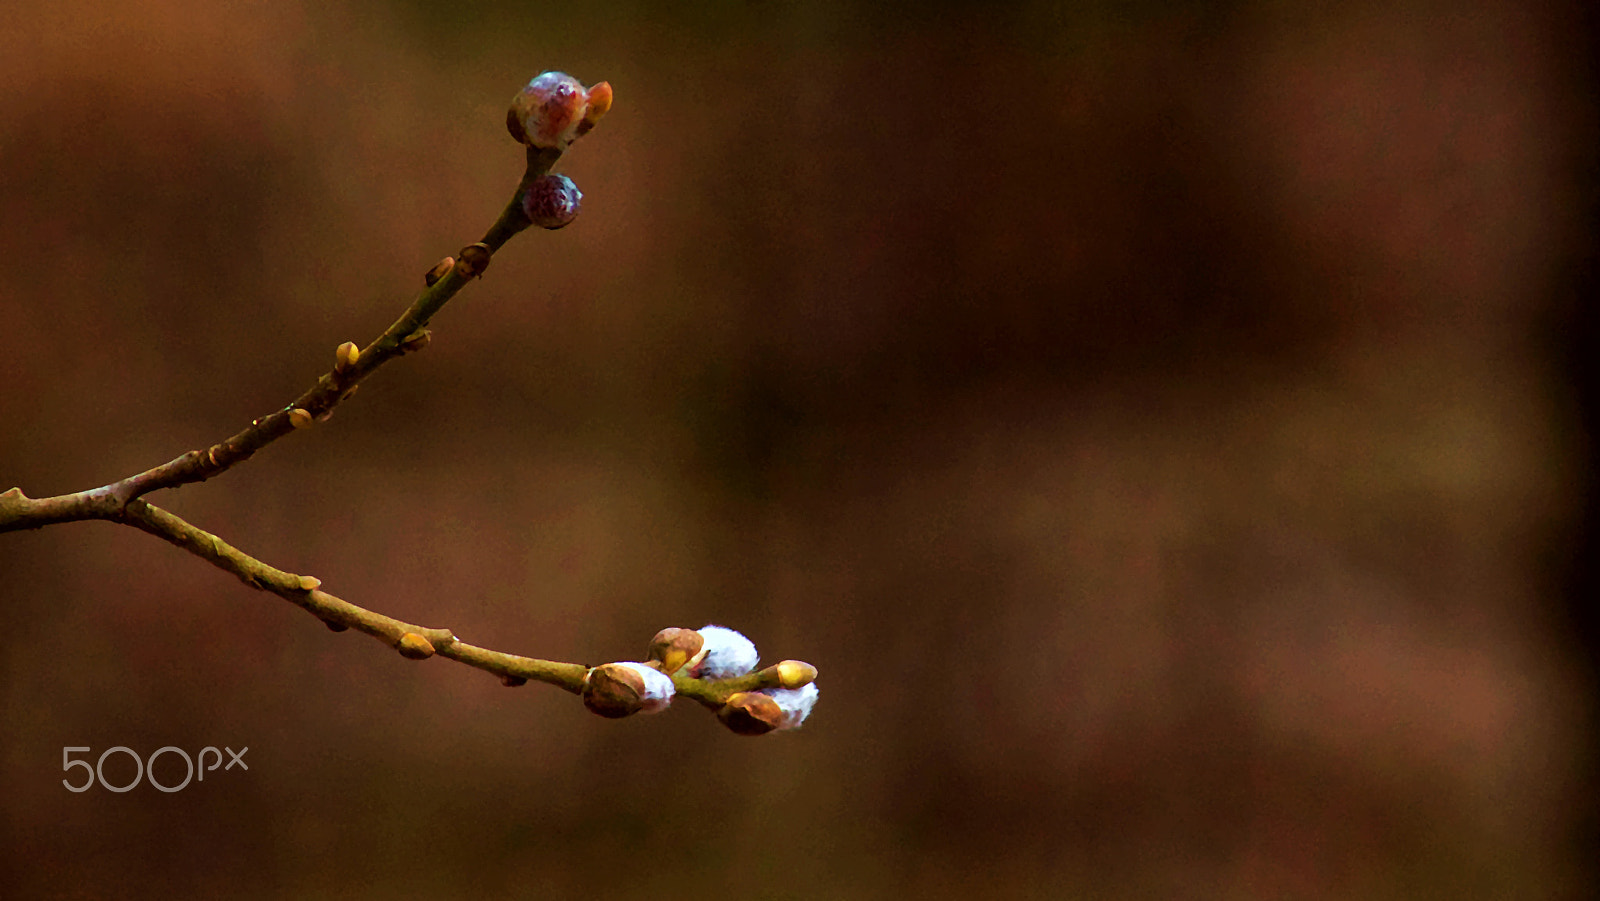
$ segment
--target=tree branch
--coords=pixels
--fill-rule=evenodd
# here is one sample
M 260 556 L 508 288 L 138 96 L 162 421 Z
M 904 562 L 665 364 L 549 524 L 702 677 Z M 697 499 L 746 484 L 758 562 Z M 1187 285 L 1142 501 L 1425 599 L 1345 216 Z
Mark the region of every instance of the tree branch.
M 16 487 L 0 494 L 0 533 L 81 520 L 104 520 L 132 526 L 177 546 L 240 578 L 248 586 L 275 594 L 314 615 L 335 632 L 353 629 L 378 639 L 408 658 L 419 660 L 438 655 L 496 675 L 509 687 L 537 680 L 583 696 L 590 709 L 610 717 L 644 710 L 648 694 L 635 672 L 530 658 L 481 648 L 460 641 L 450 629 L 424 627 L 377 613 L 321 590 L 321 580 L 277 569 L 142 498 L 151 492 L 206 480 L 229 470 L 275 440 L 326 418 L 378 367 L 429 342 L 428 323 L 451 298 L 486 269 L 493 255 L 513 236 L 534 224 L 560 228 L 576 214 L 576 191 L 563 177 L 546 177 L 572 140 L 588 131 L 611 104 L 611 88 L 603 82 L 588 90 L 562 73 L 546 73 L 533 80 L 513 102 L 507 126 L 526 146 L 526 169 L 509 203 L 480 242 L 463 248 L 457 257 L 445 257 L 426 277 L 427 286 L 397 320 L 364 349 L 348 343 L 336 349 L 336 366 L 287 406 L 254 420 L 242 431 L 205 449 L 190 451 L 166 463 L 103 486 L 66 495 L 32 499 Z M 816 692 L 794 699 L 815 677 L 815 668 L 790 660 L 753 673 L 754 647 L 749 646 L 748 664 L 729 678 L 692 679 L 683 668 L 685 657 L 658 656 L 651 665 L 670 676 L 675 692 L 712 708 L 735 733 L 755 734 L 798 725 L 809 711 Z M 530 216 L 533 192 L 559 180 L 572 192 L 568 207 L 542 207 Z

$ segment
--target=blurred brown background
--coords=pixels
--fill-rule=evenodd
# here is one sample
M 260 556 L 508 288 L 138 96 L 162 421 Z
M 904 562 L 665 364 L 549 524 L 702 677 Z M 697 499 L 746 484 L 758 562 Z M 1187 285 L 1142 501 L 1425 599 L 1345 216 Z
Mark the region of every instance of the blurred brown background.
M 584 662 L 636 658 L 657 628 L 718 622 L 746 630 L 769 660 L 799 656 L 821 667 L 822 702 L 804 731 L 760 740 L 735 738 L 695 705 L 618 724 L 543 686 L 507 691 L 488 675 L 443 661 L 412 664 L 133 530 L 93 522 L 0 536 L 5 897 L 1198 898 L 1564 898 L 1587 894 L 1595 792 L 1591 670 L 1566 606 L 1588 481 L 1578 400 L 1551 342 L 1580 322 L 1572 282 L 1589 246 L 1593 129 L 1577 3 L 925 5 L 910 13 L 854 4 L 160 3 L 62 1 L 12 15 L 0 80 L 0 483 L 40 496 L 100 485 L 222 438 L 310 385 L 343 340 L 369 341 L 406 305 L 434 261 L 480 236 L 517 182 L 522 156 L 501 125 L 510 96 L 545 67 L 616 86 L 615 111 L 561 165 L 586 194 L 575 226 L 521 236 L 436 319 L 433 347 L 383 370 L 327 426 L 290 437 L 219 480 L 151 498 L 279 567 L 317 575 L 337 595 L 502 650 Z M 63 789 L 62 747 L 248 747 L 247 764 L 174 793 Z

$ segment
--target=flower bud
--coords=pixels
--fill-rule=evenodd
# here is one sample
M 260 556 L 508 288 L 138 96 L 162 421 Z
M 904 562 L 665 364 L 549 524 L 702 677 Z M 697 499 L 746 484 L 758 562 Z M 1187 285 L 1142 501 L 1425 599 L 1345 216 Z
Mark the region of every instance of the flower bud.
M 815 682 L 810 682 L 797 689 L 780 688 L 760 690 L 761 694 L 773 700 L 782 714 L 775 728 L 779 730 L 786 730 L 798 728 L 810 714 L 815 705 L 819 693 Z
M 689 660 L 699 653 L 704 644 L 704 638 L 697 631 L 674 627 L 661 630 L 652 640 L 648 648 L 647 658 L 658 663 L 662 672 L 670 676 L 686 665 Z
M 425 637 L 418 633 L 412 632 L 405 632 L 395 645 L 401 655 L 409 659 L 420 660 L 430 658 L 435 652 L 435 648 Z
M 567 176 L 547 174 L 536 179 L 524 193 L 522 202 L 523 210 L 532 224 L 551 230 L 559 229 L 571 223 L 580 211 L 582 193 Z
M 320 587 L 321 581 L 317 577 L 306 575 L 296 576 L 296 585 L 299 590 L 309 592 Z
M 694 678 L 723 679 L 744 675 L 754 670 L 759 660 L 759 654 L 751 641 L 738 631 L 715 625 L 709 625 L 698 630 L 704 642 L 702 649 L 689 660 L 687 674 Z
M 753 736 L 766 734 L 779 728 L 783 720 L 783 712 L 775 700 L 765 694 L 757 692 L 739 692 L 730 696 L 717 715 L 719 720 L 732 731 L 740 735 Z
M 775 665 L 780 685 L 785 689 L 798 689 L 813 682 L 817 678 L 818 670 L 811 664 L 796 660 L 785 660 Z
M 459 258 L 457 264 L 462 275 L 466 278 L 480 277 L 487 268 L 492 258 L 492 252 L 486 244 L 480 242 L 464 247 L 459 253 Z
M 345 371 L 355 366 L 360 356 L 359 349 L 355 343 L 347 341 L 341 344 L 336 350 L 336 371 Z
M 313 422 L 313 416 L 307 411 L 300 408 L 292 408 L 289 412 L 289 418 L 292 426 L 297 429 L 303 429 L 311 426 Z
M 586 676 L 582 693 L 585 706 L 596 714 L 610 718 L 622 718 L 638 712 L 655 713 L 668 707 L 675 692 L 671 678 L 642 663 L 621 662 L 605 664 L 591 669 Z
M 437 263 L 424 276 L 426 286 L 431 287 L 452 270 L 456 262 L 454 257 L 446 256 Z
M 431 330 L 424 328 L 413 332 L 401 341 L 401 349 L 406 352 L 412 352 L 419 351 L 427 347 L 431 342 Z
M 588 128 L 579 129 L 586 123 L 590 126 L 592 95 L 578 80 L 565 73 L 550 71 L 536 77 L 514 97 L 507 115 L 507 127 L 514 139 L 521 143 L 540 148 L 563 149 Z M 595 88 L 603 86 L 593 118 L 597 120 L 610 106 L 612 93 L 609 85 L 603 82 Z

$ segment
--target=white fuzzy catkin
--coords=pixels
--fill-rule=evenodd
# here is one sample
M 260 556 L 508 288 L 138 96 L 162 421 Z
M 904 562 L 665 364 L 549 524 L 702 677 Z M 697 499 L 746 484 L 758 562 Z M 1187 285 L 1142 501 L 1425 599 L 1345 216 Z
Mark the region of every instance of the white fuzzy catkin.
M 675 688 L 671 678 L 652 667 L 639 662 L 620 662 L 621 666 L 629 667 L 640 675 L 646 688 L 641 698 L 643 705 L 640 709 L 644 713 L 654 713 L 666 709 L 670 704 L 675 694 Z
M 689 674 L 695 678 L 724 679 L 744 675 L 753 671 L 759 662 L 759 655 L 755 646 L 747 637 L 737 631 L 716 625 L 709 625 L 697 630 L 704 640 L 702 651 L 689 663 Z
M 783 721 L 776 729 L 783 730 L 798 728 L 810 714 L 817 700 L 819 691 L 814 681 L 798 689 L 765 689 L 762 693 L 766 694 L 774 699 L 783 713 Z

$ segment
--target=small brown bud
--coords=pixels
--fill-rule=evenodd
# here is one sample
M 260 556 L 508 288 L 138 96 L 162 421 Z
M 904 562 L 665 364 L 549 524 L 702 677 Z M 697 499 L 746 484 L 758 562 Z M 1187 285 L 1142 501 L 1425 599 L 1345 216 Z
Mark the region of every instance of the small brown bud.
M 592 668 L 586 676 L 582 694 L 585 706 L 594 713 L 607 718 L 622 718 L 638 712 L 643 707 L 644 681 L 638 672 L 615 663 L 611 663 Z
M 468 278 L 480 277 L 487 268 L 492 257 L 492 252 L 487 245 L 480 242 L 464 247 L 460 252 L 460 258 L 458 264 L 463 277 Z
M 678 671 L 693 657 L 699 653 L 704 643 L 704 638 L 695 630 L 674 627 L 660 630 L 650 643 L 647 659 L 656 662 L 663 673 L 670 675 Z
M 348 630 L 348 626 L 343 623 L 332 620 L 323 620 L 325 626 L 331 631 L 338 633 Z
M 811 664 L 796 660 L 785 660 L 775 665 L 780 685 L 786 689 L 798 689 L 814 681 L 818 675 L 818 670 Z
M 289 412 L 289 418 L 293 427 L 297 429 L 302 429 L 311 426 L 313 422 L 313 416 L 307 411 L 300 408 L 292 408 Z
M 436 652 L 433 646 L 423 635 L 413 632 L 407 632 L 402 635 L 396 645 L 397 649 L 402 656 L 415 660 L 427 659 Z
M 738 692 L 731 696 L 717 714 L 720 721 L 736 734 L 750 736 L 766 734 L 779 727 L 783 721 L 783 713 L 777 702 L 767 695 L 754 692 Z
M 308 592 L 317 589 L 321 584 L 320 580 L 316 577 L 307 575 L 299 575 L 297 579 L 299 590 Z
M 341 344 L 336 350 L 336 371 L 346 371 L 355 366 L 360 356 L 360 351 L 355 343 L 347 341 Z
M 207 458 L 211 466 L 218 466 L 218 461 L 217 454 L 221 447 L 220 445 L 215 445 L 207 449 Z
M 579 122 L 574 130 L 574 137 L 580 137 L 589 132 L 610 109 L 613 101 L 613 90 L 608 82 L 600 82 L 588 88 L 588 102 L 583 119 Z
M 588 89 L 589 101 L 584 120 L 592 125 L 607 113 L 613 104 L 614 92 L 609 82 L 603 81 L 595 84 Z
M 454 257 L 446 256 L 441 260 L 425 274 L 425 286 L 431 287 L 452 270 L 456 262 Z
M 402 349 L 407 352 L 419 351 L 427 347 L 431 342 L 431 330 L 423 328 L 411 333 L 401 343 Z
M 527 679 L 523 677 L 508 674 L 501 677 L 502 684 L 508 687 L 518 687 L 527 684 Z

